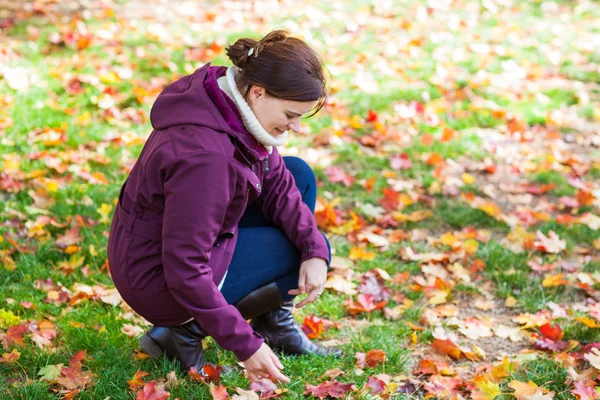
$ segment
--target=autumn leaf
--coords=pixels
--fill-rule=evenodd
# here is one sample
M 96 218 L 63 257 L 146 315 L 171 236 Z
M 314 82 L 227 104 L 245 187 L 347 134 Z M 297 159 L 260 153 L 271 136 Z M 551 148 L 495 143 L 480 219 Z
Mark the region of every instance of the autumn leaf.
M 145 385 L 142 389 L 137 392 L 136 400 L 164 400 L 169 399 L 170 393 L 165 391 L 162 386 L 157 386 L 157 381 L 153 380 Z
M 302 329 L 307 335 L 308 339 L 314 339 L 320 337 L 323 332 L 323 322 L 319 319 L 312 316 L 306 316 L 302 325 Z
M 386 353 L 382 350 L 372 350 L 366 353 L 359 352 L 355 354 L 356 361 L 355 366 L 362 369 L 366 366 L 370 367 L 374 367 L 381 363 L 385 362 L 386 358 Z
M 377 303 L 374 303 L 372 295 L 368 294 L 360 294 L 357 296 L 357 300 L 356 304 L 351 298 L 345 300 L 344 304 L 347 310 L 352 314 L 358 314 L 364 312 L 371 312 L 378 309 L 383 309 L 387 303 L 387 300 L 381 301 Z
M 306 390 L 304 391 L 304 395 L 310 394 L 314 397 L 321 399 L 324 399 L 328 397 L 336 398 L 340 398 L 344 397 L 346 393 L 356 389 L 355 385 L 351 383 L 342 383 L 335 380 L 327 381 L 315 386 L 306 383 Z
M 459 359 L 463 351 L 453 342 L 449 339 L 445 339 L 443 340 L 439 339 L 435 339 L 432 343 L 432 347 L 439 353 L 444 355 L 448 355 L 455 359 Z
M 561 340 L 564 334 L 560 326 L 559 325 L 555 325 L 553 326 L 549 324 L 545 324 L 540 327 L 540 332 L 544 337 L 548 339 L 556 342 Z
M 129 387 L 134 390 L 138 390 L 142 388 L 145 384 L 145 383 L 142 378 L 146 376 L 151 375 L 149 373 L 142 371 L 138 369 L 138 370 L 135 374 L 132 379 L 128 381 Z
M 64 365 L 62 364 L 57 364 L 55 365 L 49 365 L 42 367 L 38 373 L 38 376 L 41 376 L 40 380 L 45 380 L 51 383 L 55 383 L 57 378 L 60 376 L 62 369 Z
M 1 358 L 0 356 L 0 363 L 3 363 L 12 364 L 17 362 L 19 358 L 21 353 L 19 352 L 18 352 L 14 347 L 10 353 L 3 353 Z
M 535 248 L 538 250 L 543 251 L 548 253 L 557 254 L 566 249 L 566 241 L 560 239 L 558 235 L 555 232 L 551 231 L 548 232 L 548 236 L 545 236 L 539 229 L 536 233 L 536 237 L 537 239 L 534 243 Z
M 217 386 L 211 383 L 209 387 L 210 392 L 213 398 L 213 400 L 227 400 L 228 398 L 227 388 L 224 386 Z

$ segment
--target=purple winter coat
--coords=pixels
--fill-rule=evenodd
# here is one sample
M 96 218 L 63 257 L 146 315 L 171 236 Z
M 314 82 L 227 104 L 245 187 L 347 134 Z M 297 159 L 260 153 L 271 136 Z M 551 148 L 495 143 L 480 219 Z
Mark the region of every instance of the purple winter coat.
M 207 65 L 169 85 L 159 96 L 151 110 L 151 121 L 154 128 L 121 191 L 111 227 L 108 245 L 108 255 L 112 278 L 123 299 L 138 313 L 155 325 L 176 326 L 193 317 L 220 346 L 233 352 L 242 361 L 253 355 L 263 342 L 233 305 L 227 303 L 217 286 L 228 268 L 236 245 L 238 224 L 247 206 L 253 202 L 258 202 L 267 218 L 280 227 L 301 252 L 301 261 L 316 257 L 329 261 L 327 244 L 318 230 L 314 217 L 302 200 L 293 178 L 276 149 L 269 155 L 244 128 L 237 107 L 218 86 L 217 78 L 225 74 L 226 68 Z

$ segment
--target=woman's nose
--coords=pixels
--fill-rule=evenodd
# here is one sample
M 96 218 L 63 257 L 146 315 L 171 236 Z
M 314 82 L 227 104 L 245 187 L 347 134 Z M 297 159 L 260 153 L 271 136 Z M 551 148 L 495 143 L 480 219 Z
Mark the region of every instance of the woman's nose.
M 288 127 L 290 129 L 296 133 L 300 132 L 300 118 L 296 119 L 295 119 L 291 122 L 290 123 Z

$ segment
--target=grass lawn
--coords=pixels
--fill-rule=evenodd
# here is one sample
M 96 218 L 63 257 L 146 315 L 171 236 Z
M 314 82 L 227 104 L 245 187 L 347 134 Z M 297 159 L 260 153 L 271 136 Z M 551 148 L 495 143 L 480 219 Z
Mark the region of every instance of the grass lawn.
M 154 380 L 175 399 L 211 399 L 211 388 L 225 387 L 231 397 L 251 386 L 236 358 L 209 338 L 205 342 L 207 361 L 224 367 L 219 383 L 197 382 L 168 360 L 153 360 L 140 353 L 136 338 L 148 325 L 117 298 L 107 268 L 106 243 L 117 194 L 151 130 L 148 111 L 165 85 L 205 64 L 228 65 L 223 46 L 242 36 L 259 37 L 279 27 L 303 38 L 322 54 L 332 78 L 330 101 L 318 115 L 305 121 L 306 132 L 290 138 L 281 153 L 301 156 L 313 166 L 320 185 L 316 219 L 332 243 L 334 254 L 328 288 L 319 301 L 297 311 L 297 320 L 328 345 L 340 346 L 346 354 L 342 358 L 281 357 L 291 383 L 279 386 L 281 398 L 303 399 L 308 385 L 319 386 L 335 368 L 345 372 L 334 380 L 355 385 L 341 389 L 340 398 L 449 399 L 595 399 L 600 358 L 591 349 L 600 346 L 600 180 L 600 86 L 597 51 L 599 7 L 588 1 L 316 2 L 189 2 L 176 7 L 159 0 L 106 2 L 107 6 L 68 12 L 67 3 L 35 2 L 29 6 L 0 6 L 0 398 L 5 399 L 141 399 L 144 385 Z M 376 349 L 385 352 L 385 361 L 360 366 L 358 352 L 373 355 Z M 138 387 L 129 382 L 138 371 L 148 372 Z

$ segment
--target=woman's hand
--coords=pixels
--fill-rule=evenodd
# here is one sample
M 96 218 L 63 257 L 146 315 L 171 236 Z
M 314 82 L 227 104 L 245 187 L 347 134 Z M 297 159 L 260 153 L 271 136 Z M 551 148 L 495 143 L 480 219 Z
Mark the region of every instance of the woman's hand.
M 313 258 L 304 261 L 300 267 L 298 289 L 294 289 L 287 291 L 291 295 L 309 294 L 309 295 L 294 307 L 298 308 L 302 307 L 305 305 L 313 302 L 323 293 L 325 284 L 327 277 L 327 263 L 322 258 Z
M 249 358 L 242 362 L 248 373 L 249 379 L 254 382 L 259 382 L 263 379 L 270 379 L 274 381 L 290 382 L 289 378 L 280 372 L 284 367 L 276 355 L 266 343 L 263 343 L 259 349 Z

